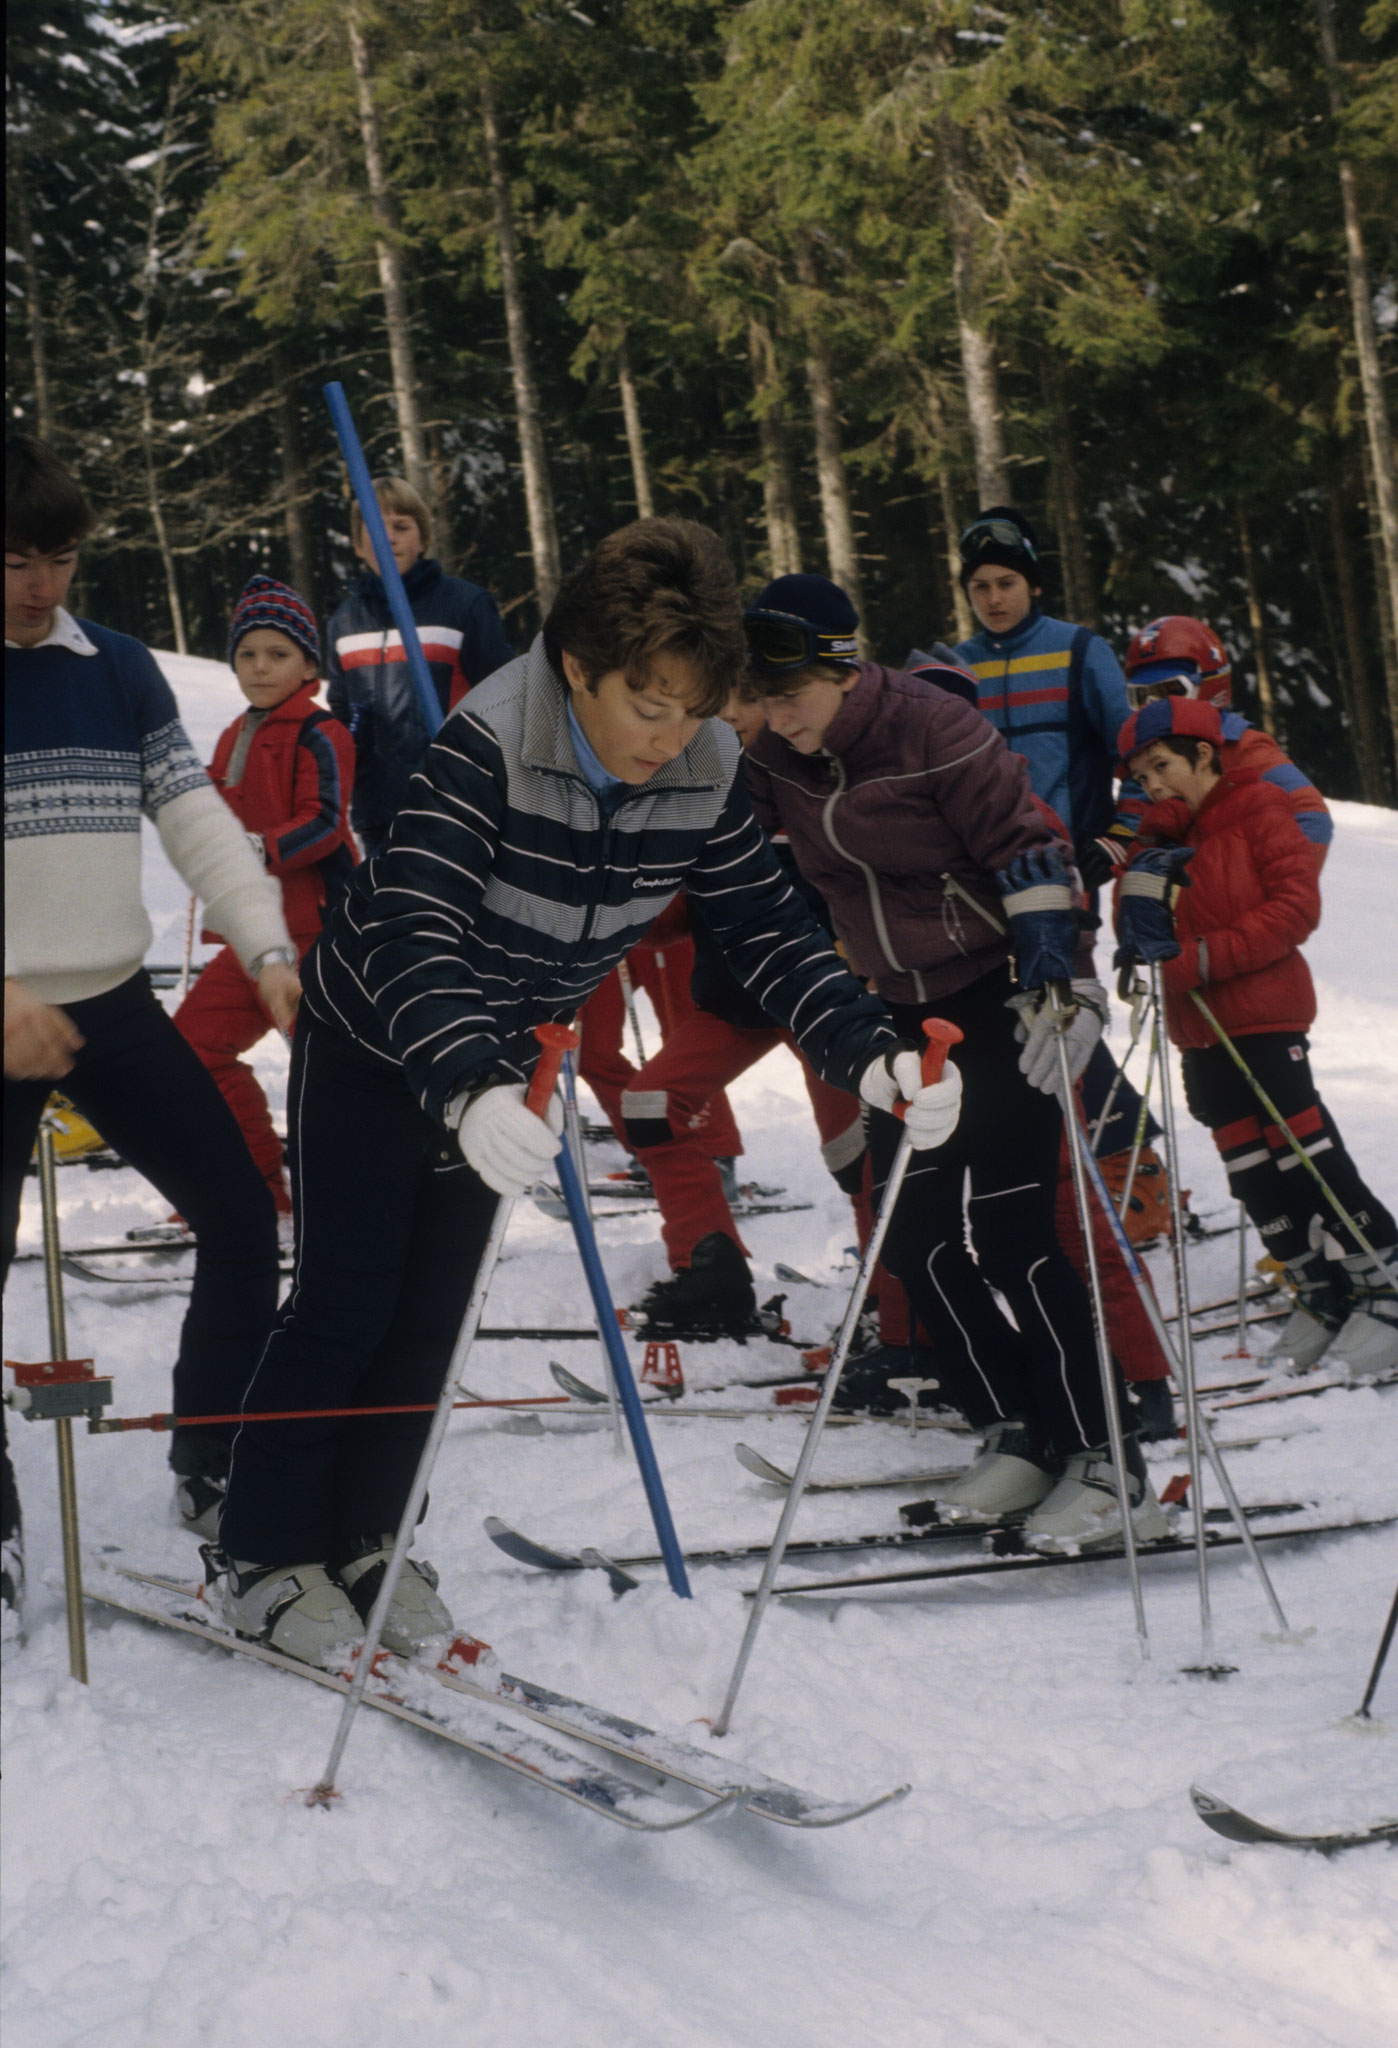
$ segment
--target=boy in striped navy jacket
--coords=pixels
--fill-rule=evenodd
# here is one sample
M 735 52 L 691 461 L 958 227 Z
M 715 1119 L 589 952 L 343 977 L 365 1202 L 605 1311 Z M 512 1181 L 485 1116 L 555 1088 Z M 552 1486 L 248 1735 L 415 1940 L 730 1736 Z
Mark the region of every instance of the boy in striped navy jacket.
M 684 520 L 641 520 L 606 539 L 564 585 L 534 647 L 459 704 L 426 753 L 383 853 L 361 867 L 304 966 L 306 998 L 293 1056 L 287 1112 L 298 1237 L 294 1284 L 244 1402 L 249 1411 L 436 1401 L 500 1195 L 520 1194 L 550 1167 L 558 1149 L 556 1106 L 547 1124 L 524 1107 L 537 1023 L 571 1017 L 682 886 L 702 906 L 737 976 L 829 1079 L 885 1109 L 908 1097 L 907 1129 L 918 1147 L 942 1143 L 957 1120 L 959 1080 L 922 1087 L 918 1051 L 897 1041 L 884 1007 L 847 971 L 789 886 L 750 809 L 736 735 L 716 718 L 745 655 L 734 574 L 712 532 Z M 226 1612 L 239 1631 L 314 1662 L 360 1634 L 382 1576 L 428 1423 L 405 1414 L 347 1426 L 337 1421 L 245 1425 L 237 1440 L 221 1534 Z M 429 1569 L 408 1561 L 383 1639 L 405 1653 L 452 1624 Z

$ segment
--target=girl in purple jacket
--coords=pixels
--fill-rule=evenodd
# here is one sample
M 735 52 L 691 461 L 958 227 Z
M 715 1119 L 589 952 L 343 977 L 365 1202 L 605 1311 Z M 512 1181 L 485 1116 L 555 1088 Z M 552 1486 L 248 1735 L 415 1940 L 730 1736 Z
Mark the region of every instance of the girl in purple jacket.
M 745 614 L 753 676 L 769 725 L 746 756 L 755 813 L 827 901 L 844 955 L 886 1004 L 898 1030 L 920 1044 L 922 1020 L 936 1015 L 959 1025 L 965 1037 L 950 1055 L 963 1072 L 963 1109 L 955 1137 L 912 1163 L 883 1255 L 933 1340 L 941 1388 L 985 1434 L 984 1450 L 967 1474 L 936 1493 L 942 1517 L 987 1521 L 1026 1514 L 1025 1536 L 1037 1548 L 1083 1547 L 1119 1539 L 1119 1518 L 1088 1296 L 1053 1231 L 1062 1113 L 1056 1094 L 1057 1050 L 1035 995 L 1015 988 L 1011 951 L 1026 970 L 1026 913 L 1035 914 L 1021 882 L 1048 878 L 1069 974 L 1075 929 L 1066 864 L 1070 852 L 1031 793 L 1026 768 L 979 712 L 924 671 L 916 677 L 857 659 L 855 611 L 844 593 L 820 576 L 783 576 Z M 1138 1538 L 1166 1532 L 1135 1438 L 1127 1437 L 1128 1480 Z M 873 1110 L 867 1135 L 878 1193 L 899 1138 L 895 1118 Z M 1083 1005 L 1071 1030 L 1070 1059 L 1077 1076 L 1105 1021 Z

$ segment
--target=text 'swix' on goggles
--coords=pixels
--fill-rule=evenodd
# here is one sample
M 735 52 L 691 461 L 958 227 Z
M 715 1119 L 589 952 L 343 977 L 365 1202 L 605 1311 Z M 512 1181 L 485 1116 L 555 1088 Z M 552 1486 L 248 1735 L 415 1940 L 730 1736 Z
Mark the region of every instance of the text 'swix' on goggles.
M 774 670 L 798 668 L 821 660 L 846 661 L 857 659 L 857 643 L 853 635 L 834 635 L 821 632 L 807 620 L 784 612 L 754 608 L 743 615 L 743 625 L 750 652 L 763 667 Z
M 1025 553 L 1031 560 L 1038 562 L 1035 548 L 1020 528 L 1011 521 L 993 518 L 974 522 L 962 533 L 958 545 L 963 561 L 971 561 L 992 544 Z

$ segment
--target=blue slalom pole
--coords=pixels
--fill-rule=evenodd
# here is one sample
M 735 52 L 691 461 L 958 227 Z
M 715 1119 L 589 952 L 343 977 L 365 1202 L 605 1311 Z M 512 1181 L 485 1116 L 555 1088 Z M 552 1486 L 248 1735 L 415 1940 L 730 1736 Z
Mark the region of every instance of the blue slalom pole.
M 557 1158 L 561 1186 L 594 1305 L 599 1326 L 641 1474 L 671 1589 L 680 1598 L 692 1597 L 685 1566 L 652 1445 L 642 1403 L 621 1338 L 621 1334 L 570 1147 L 564 1141 Z
M 322 387 L 390 607 L 391 614 L 401 638 L 408 667 L 418 697 L 429 740 L 436 735 L 444 716 L 428 669 L 407 595 L 391 548 L 373 484 L 342 385 L 332 381 Z

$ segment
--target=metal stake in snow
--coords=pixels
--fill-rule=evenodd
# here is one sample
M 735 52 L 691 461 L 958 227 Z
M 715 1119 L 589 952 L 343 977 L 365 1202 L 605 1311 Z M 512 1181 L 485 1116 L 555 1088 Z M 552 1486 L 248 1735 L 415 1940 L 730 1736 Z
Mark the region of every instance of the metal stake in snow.
M 711 1728 L 714 1735 L 726 1734 L 743 1679 L 807 1482 L 820 1437 L 842 1374 L 874 1269 L 877 1264 L 913 1151 L 905 1131 L 901 1137 L 888 1176 L 877 1215 L 857 1273 L 817 1407 L 814 1411 L 745 1627 L 745 1631 L 721 1709 Z M 922 1077 L 926 1085 L 940 1080 L 948 1052 L 964 1035 L 958 1027 L 939 1019 L 927 1019 L 922 1027 L 929 1041 L 923 1056 Z
M 1101 1208 L 1133 1280 L 1141 1306 L 1177 1380 L 1183 1377 L 1175 1349 L 1143 1266 L 1118 1215 L 1098 1162 L 1086 1148 L 1084 1164 Z M 1213 1470 L 1242 1543 L 1255 1568 L 1279 1628 L 1287 1639 L 1296 1641 L 1302 1638 L 1290 1629 L 1226 1467 L 1202 1411 L 1195 1410 L 1199 1440 Z
M 1369 1721 L 1371 1703 L 1376 1691 L 1398 1623 L 1398 1587 L 1395 1592 L 1363 1699 L 1353 1719 Z
M 1073 1174 L 1075 1202 L 1088 1265 L 1092 1317 L 1122 1531 L 1122 1538 L 1132 1593 L 1138 1639 L 1143 1660 L 1149 1658 L 1149 1640 L 1131 1510 L 1125 1448 L 1114 1364 L 1111 1356 L 1088 1196 L 1083 1155 L 1089 1148 L 1076 1114 L 1077 1097 L 1072 1078 L 1065 1033 L 1076 1006 L 1065 999 L 1061 985 L 1049 982 L 1044 997 L 1055 1030 L 1059 1060 L 1059 1088 Z
M 307 1804 L 326 1805 L 334 1796 L 336 1776 L 348 1737 L 378 1654 L 385 1622 L 416 1528 L 460 1380 L 477 1331 L 513 1207 L 512 1199 L 502 1197 L 498 1204 L 409 1495 L 401 1517 L 394 1544 L 358 1655 L 353 1682 L 347 1695 L 322 1779 L 307 1796 Z M 546 1025 L 535 1030 L 543 1048 L 526 1096 L 526 1106 L 541 1117 L 556 1085 L 563 1052 L 577 1037 L 565 1027 Z
M 429 739 L 434 737 L 442 722 L 442 710 L 423 652 L 407 595 L 389 542 L 380 507 L 341 383 L 329 382 L 323 390 L 393 618 L 398 631 Z
M 594 1225 L 582 1131 L 578 1108 L 574 1057 L 571 1050 L 564 1054 L 562 1070 L 564 1095 L 565 1141 L 575 1165 L 590 1228 Z M 603 1364 L 607 1397 L 615 1450 L 619 1453 L 624 1450 L 621 1413 L 607 1339 L 602 1335 Z
M 88 1680 L 75 1466 L 71 1414 L 56 1415 L 55 1424 L 68 1639 L 71 1675 L 85 1685 Z M 68 1360 L 66 1321 L 61 1272 L 58 1204 L 52 1129 L 42 1124 L 37 1138 L 46 1288 L 51 1353 L 55 1362 Z

